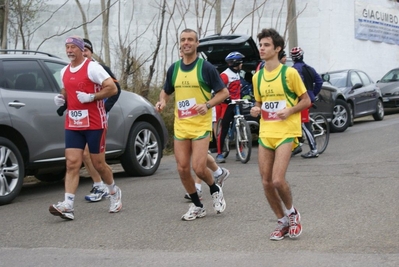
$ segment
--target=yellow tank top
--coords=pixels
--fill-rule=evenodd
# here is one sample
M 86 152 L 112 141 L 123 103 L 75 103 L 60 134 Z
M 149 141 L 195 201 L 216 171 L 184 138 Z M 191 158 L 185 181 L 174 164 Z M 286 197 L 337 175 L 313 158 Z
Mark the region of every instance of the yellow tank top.
M 269 73 L 264 67 L 253 76 L 253 81 L 255 100 L 262 103 L 261 110 L 260 126 L 259 137 L 270 138 L 289 138 L 299 136 L 301 136 L 301 117 L 300 112 L 293 114 L 285 120 L 281 120 L 276 116 L 276 112 L 279 110 L 292 107 L 298 103 L 298 97 L 307 92 L 301 78 L 296 70 L 281 64 L 281 65 Z
M 205 116 L 199 114 L 192 108 L 196 104 L 205 104 L 211 97 L 211 89 L 206 84 L 202 76 L 202 71 L 203 59 L 199 58 L 191 71 L 185 71 L 180 68 L 180 61 L 176 62 L 173 77 L 173 82 L 175 90 L 175 119 L 174 126 L 175 134 L 189 132 L 195 134 L 195 133 L 202 134 L 206 131 L 212 131 L 212 113 L 209 109 Z

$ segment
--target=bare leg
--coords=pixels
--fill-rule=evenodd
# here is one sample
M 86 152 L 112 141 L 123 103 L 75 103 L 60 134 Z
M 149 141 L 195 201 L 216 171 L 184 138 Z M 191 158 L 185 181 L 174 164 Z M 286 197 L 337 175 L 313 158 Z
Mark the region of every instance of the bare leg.
M 105 153 L 103 152 L 104 153 L 94 154 L 90 153 L 91 160 L 93 164 L 94 167 L 100 175 L 105 183 L 105 184 L 110 185 L 115 182 L 114 181 L 113 174 L 112 170 L 106 162 L 105 159 Z M 114 192 L 110 192 L 110 194 L 116 193 Z
M 285 208 L 291 208 L 292 204 L 292 198 L 289 186 L 285 179 L 286 172 L 291 155 L 291 151 L 292 143 L 281 144 L 274 152 L 259 145 L 259 167 L 265 194 L 270 206 L 277 217 L 277 218 L 281 218 L 285 216 L 283 204 L 284 202 Z
M 175 157 L 177 165 L 177 169 L 182 183 L 185 189 L 188 194 L 192 194 L 196 192 L 196 188 L 195 187 L 193 178 L 191 174 L 191 155 L 192 151 L 191 144 L 191 140 L 174 140 L 174 145 Z
M 208 154 L 207 157 L 207 167 L 213 171 L 213 172 L 217 171 L 219 167 L 216 162 L 212 155 Z
M 82 162 L 83 156 L 83 150 L 81 149 L 69 148 L 65 150 L 66 162 L 66 166 L 65 187 L 65 191 L 66 193 L 75 194 L 79 183 L 79 174 Z
M 102 181 L 100 174 L 97 171 L 94 167 L 91 160 L 90 155 L 90 154 L 87 143 L 83 154 L 83 162 L 85 166 L 85 167 L 92 179 L 94 183 L 101 183 Z
M 275 156 L 277 160 L 274 161 L 273 168 L 273 183 L 276 188 L 281 199 L 284 204 L 286 209 L 290 209 L 292 206 L 292 196 L 290 188 L 288 183 L 285 178 L 287 169 L 291 158 L 291 153 L 292 143 L 286 143 L 288 144 L 283 144 L 278 147 L 275 152 Z
M 211 185 L 214 183 L 214 179 L 212 174 L 208 168 L 207 169 L 208 153 L 208 149 L 210 137 L 208 135 L 208 137 L 198 140 L 193 141 L 192 144 L 192 167 L 194 171 L 198 177 L 209 185 Z

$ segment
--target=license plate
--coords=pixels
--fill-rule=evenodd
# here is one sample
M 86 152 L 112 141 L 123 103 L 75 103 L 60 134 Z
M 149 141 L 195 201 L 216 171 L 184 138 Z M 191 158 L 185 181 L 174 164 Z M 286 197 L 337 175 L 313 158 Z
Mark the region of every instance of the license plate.
M 389 98 L 387 97 L 383 97 L 383 102 L 389 102 Z

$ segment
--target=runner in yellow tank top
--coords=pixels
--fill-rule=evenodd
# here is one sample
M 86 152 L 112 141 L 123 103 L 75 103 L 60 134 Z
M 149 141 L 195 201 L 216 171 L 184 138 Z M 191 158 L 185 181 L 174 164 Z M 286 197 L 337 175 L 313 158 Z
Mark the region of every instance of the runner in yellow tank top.
M 265 67 L 254 75 L 253 80 L 255 99 L 255 105 L 251 110 L 251 115 L 255 117 L 261 115 L 260 122 L 260 133 L 258 153 L 259 168 L 262 179 L 263 188 L 269 204 L 277 218 L 277 226 L 270 236 L 270 240 L 282 240 L 287 234 L 291 238 L 297 238 L 302 232 L 300 214 L 294 206 L 291 191 L 285 177 L 291 156 L 292 144 L 295 137 L 300 135 L 300 111 L 310 106 L 310 100 L 302 81 L 297 71 L 290 68 L 286 69 L 279 62 L 278 57 L 285 47 L 284 40 L 274 29 L 263 29 L 258 35 L 260 56 L 265 62 Z
M 176 64 L 174 75 L 175 101 L 175 123 L 174 121 L 175 138 L 180 139 L 194 139 L 201 138 L 212 131 L 212 112 L 206 112 L 206 114 L 201 116 L 194 107 L 198 104 L 202 104 L 211 99 L 211 89 L 202 80 L 201 82 L 202 77 L 198 77 L 198 71 L 202 69 L 204 60 L 198 58 L 194 66 L 191 70 L 185 71 L 181 69 L 180 64 Z
M 259 136 L 262 138 L 290 138 L 301 135 L 300 113 L 295 113 L 283 120 L 276 115 L 278 111 L 295 106 L 298 102 L 298 97 L 306 92 L 306 90 L 301 79 L 296 70 L 292 68 L 288 68 L 281 64 L 279 66 L 270 72 L 263 68 L 253 76 L 253 83 L 255 99 L 258 101 L 262 102 L 261 111 L 260 129 Z M 286 84 L 286 90 L 283 86 L 284 81 Z M 287 69 L 283 72 L 283 67 Z
M 175 133 L 174 148 L 174 152 L 181 181 L 192 202 L 187 213 L 182 216 L 182 220 L 192 220 L 206 216 L 205 209 L 199 198 L 191 172 L 191 166 L 197 176 L 209 186 L 213 201 L 213 206 L 216 212 L 220 213 L 224 211 L 226 207 L 222 189 L 219 185 L 216 185 L 212 174 L 207 167 L 207 158 L 212 126 L 212 107 L 222 102 L 228 97 L 229 93 L 222 81 L 215 67 L 208 62 L 197 57 L 197 49 L 199 42 L 197 33 L 193 30 L 189 29 L 184 29 L 180 35 L 180 48 L 183 55 L 182 60 L 177 61 L 168 69 L 167 76 L 163 89 L 160 94 L 159 100 L 155 106 L 158 111 L 162 111 L 166 105 L 170 95 L 175 92 L 175 122 L 174 127 Z M 211 99 L 211 89 L 215 91 L 215 96 Z

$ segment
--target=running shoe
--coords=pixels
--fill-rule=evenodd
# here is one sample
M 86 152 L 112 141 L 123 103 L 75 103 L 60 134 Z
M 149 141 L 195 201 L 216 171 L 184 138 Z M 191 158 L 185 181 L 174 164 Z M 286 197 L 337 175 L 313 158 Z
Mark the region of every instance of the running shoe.
M 295 238 L 299 237 L 302 231 L 302 228 L 300 220 L 301 220 L 300 214 L 295 208 L 295 212 L 292 213 L 288 216 L 289 220 L 289 237 L 291 238 Z
M 189 208 L 188 212 L 184 214 L 181 218 L 182 220 L 189 221 L 193 220 L 197 218 L 201 218 L 205 216 L 206 214 L 205 208 L 203 208 L 195 206 L 195 204 L 191 203 L 189 207 Z
M 302 150 L 301 146 L 298 145 L 292 152 L 291 157 L 292 157 L 302 152 Z
M 270 235 L 270 239 L 273 240 L 280 240 L 284 239 L 284 237 L 288 234 L 289 230 L 289 225 L 285 225 L 281 222 L 279 220 L 276 228 Z
M 230 171 L 225 168 L 221 168 L 223 173 L 218 176 L 214 176 L 214 177 L 216 184 L 220 186 L 221 187 L 223 187 L 225 180 L 229 177 Z
M 300 157 L 307 158 L 317 158 L 319 155 L 320 154 L 316 151 L 317 152 L 309 151 L 308 153 L 300 155 L 302 156 Z
M 222 188 L 218 185 L 215 185 L 219 187 L 219 191 L 212 194 L 213 204 L 214 209 L 218 214 L 222 213 L 225 209 L 226 207 L 226 203 L 224 199 Z
M 200 200 L 202 200 L 202 190 L 198 190 L 198 187 L 197 189 L 197 193 Z M 186 192 L 184 198 L 188 200 L 191 200 L 191 198 L 189 194 L 187 193 Z
M 102 185 L 100 186 L 93 186 L 90 192 L 90 194 L 85 196 L 85 199 L 88 201 L 93 202 L 97 202 L 102 200 L 102 198 L 106 197 L 108 194 L 108 189 L 106 185 Z
M 74 210 L 70 205 L 65 202 L 58 202 L 58 204 L 55 204 L 49 207 L 49 211 L 52 215 L 56 216 L 60 216 L 63 219 L 69 220 L 73 220 L 74 218 Z
M 110 199 L 110 205 L 109 212 L 111 213 L 115 213 L 119 212 L 122 208 L 122 200 L 121 202 L 122 193 L 119 187 L 115 185 L 115 190 L 117 191 L 113 194 L 112 195 L 110 194 L 106 197 Z
M 216 159 L 215 159 L 217 163 L 225 163 L 226 162 L 225 159 L 222 154 L 218 154 L 216 157 Z

